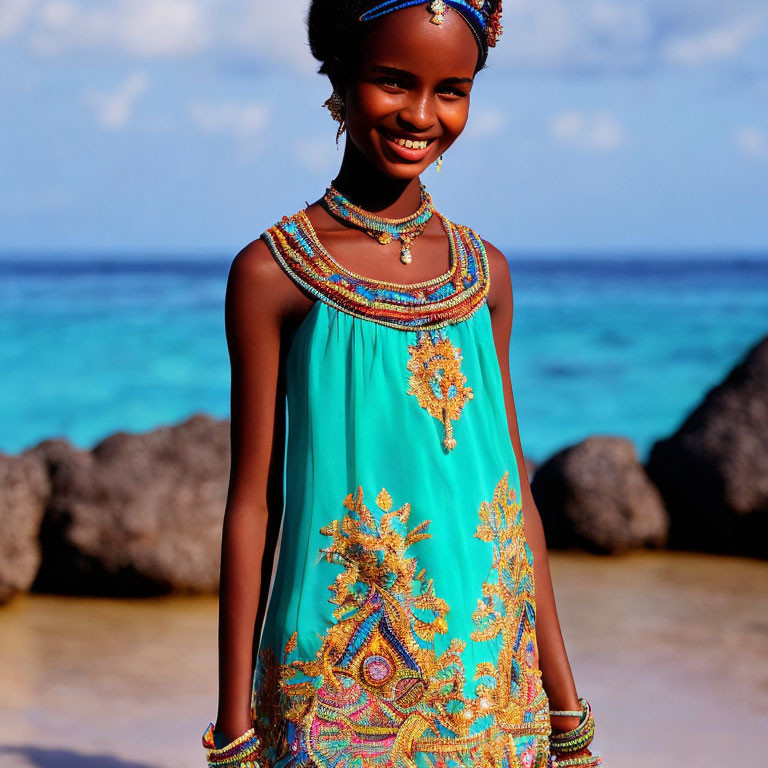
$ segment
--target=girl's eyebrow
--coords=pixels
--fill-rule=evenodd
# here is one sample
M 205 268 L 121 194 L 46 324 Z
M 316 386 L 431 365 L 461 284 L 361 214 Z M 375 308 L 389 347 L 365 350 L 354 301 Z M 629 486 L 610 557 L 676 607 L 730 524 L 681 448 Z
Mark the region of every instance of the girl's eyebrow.
M 413 73 L 394 67 L 382 65 L 372 65 L 370 70 L 396 75 L 410 77 L 414 77 Z M 444 79 L 440 82 L 453 84 L 464 83 L 472 84 L 474 82 L 472 78 L 449 77 Z

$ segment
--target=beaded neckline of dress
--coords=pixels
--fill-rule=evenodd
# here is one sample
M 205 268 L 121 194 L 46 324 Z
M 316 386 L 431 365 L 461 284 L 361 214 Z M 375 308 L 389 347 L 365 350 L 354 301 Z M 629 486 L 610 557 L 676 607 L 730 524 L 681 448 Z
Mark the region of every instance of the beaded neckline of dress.
M 305 212 L 301 211 L 285 217 L 261 234 L 276 259 L 293 280 L 326 303 L 350 314 L 399 329 L 436 328 L 466 319 L 484 303 L 489 287 L 488 259 L 483 242 L 471 228 L 456 224 L 441 215 L 449 239 L 451 252 L 449 270 L 441 275 L 421 283 L 401 284 L 365 277 L 340 265 L 320 242 Z

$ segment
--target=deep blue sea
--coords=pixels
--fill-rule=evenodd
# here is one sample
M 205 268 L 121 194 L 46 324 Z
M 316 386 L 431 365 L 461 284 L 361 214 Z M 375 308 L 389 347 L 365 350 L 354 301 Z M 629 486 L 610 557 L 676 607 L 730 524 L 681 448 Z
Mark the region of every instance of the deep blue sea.
M 557 449 L 596 432 L 632 437 L 642 459 L 654 440 L 672 432 L 687 413 L 768 330 L 768 258 L 654 257 L 604 258 L 518 256 L 510 259 L 516 310 L 510 352 L 512 380 L 523 446 L 527 456 L 540 461 Z M 229 415 L 229 366 L 223 322 L 224 294 L 230 259 L 90 258 L 3 258 L 0 262 L 0 451 L 15 453 L 47 437 L 65 436 L 80 447 L 88 447 L 115 430 L 142 431 L 204 411 L 221 418 Z

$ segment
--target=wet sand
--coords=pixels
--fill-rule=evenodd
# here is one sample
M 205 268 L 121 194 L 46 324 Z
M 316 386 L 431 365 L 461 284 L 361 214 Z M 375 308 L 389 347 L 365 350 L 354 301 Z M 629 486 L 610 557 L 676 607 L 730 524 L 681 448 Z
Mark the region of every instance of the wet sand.
M 561 622 L 579 692 L 591 699 L 598 726 L 594 747 L 604 756 L 606 768 L 678 768 L 686 764 L 702 768 L 763 764 L 764 747 L 757 745 L 768 721 L 768 562 L 682 553 L 648 552 L 613 559 L 553 552 L 551 562 Z M 0 761 L 2 768 L 188 768 L 205 765 L 200 737 L 216 709 L 216 598 L 178 598 L 111 600 L 28 595 L 0 609 Z

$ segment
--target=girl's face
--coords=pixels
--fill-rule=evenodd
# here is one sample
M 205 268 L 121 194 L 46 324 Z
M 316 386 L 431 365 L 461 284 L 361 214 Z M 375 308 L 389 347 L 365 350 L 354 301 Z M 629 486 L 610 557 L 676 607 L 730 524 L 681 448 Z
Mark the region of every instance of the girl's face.
M 362 40 L 359 71 L 348 81 L 346 96 L 346 121 L 348 137 L 375 166 L 391 178 L 410 179 L 416 177 L 449 148 L 462 132 L 467 122 L 471 89 L 478 60 L 478 48 L 472 33 L 463 19 L 455 12 L 447 12 L 441 25 L 432 24 L 424 6 L 418 5 L 390 13 L 372 23 L 372 29 Z

